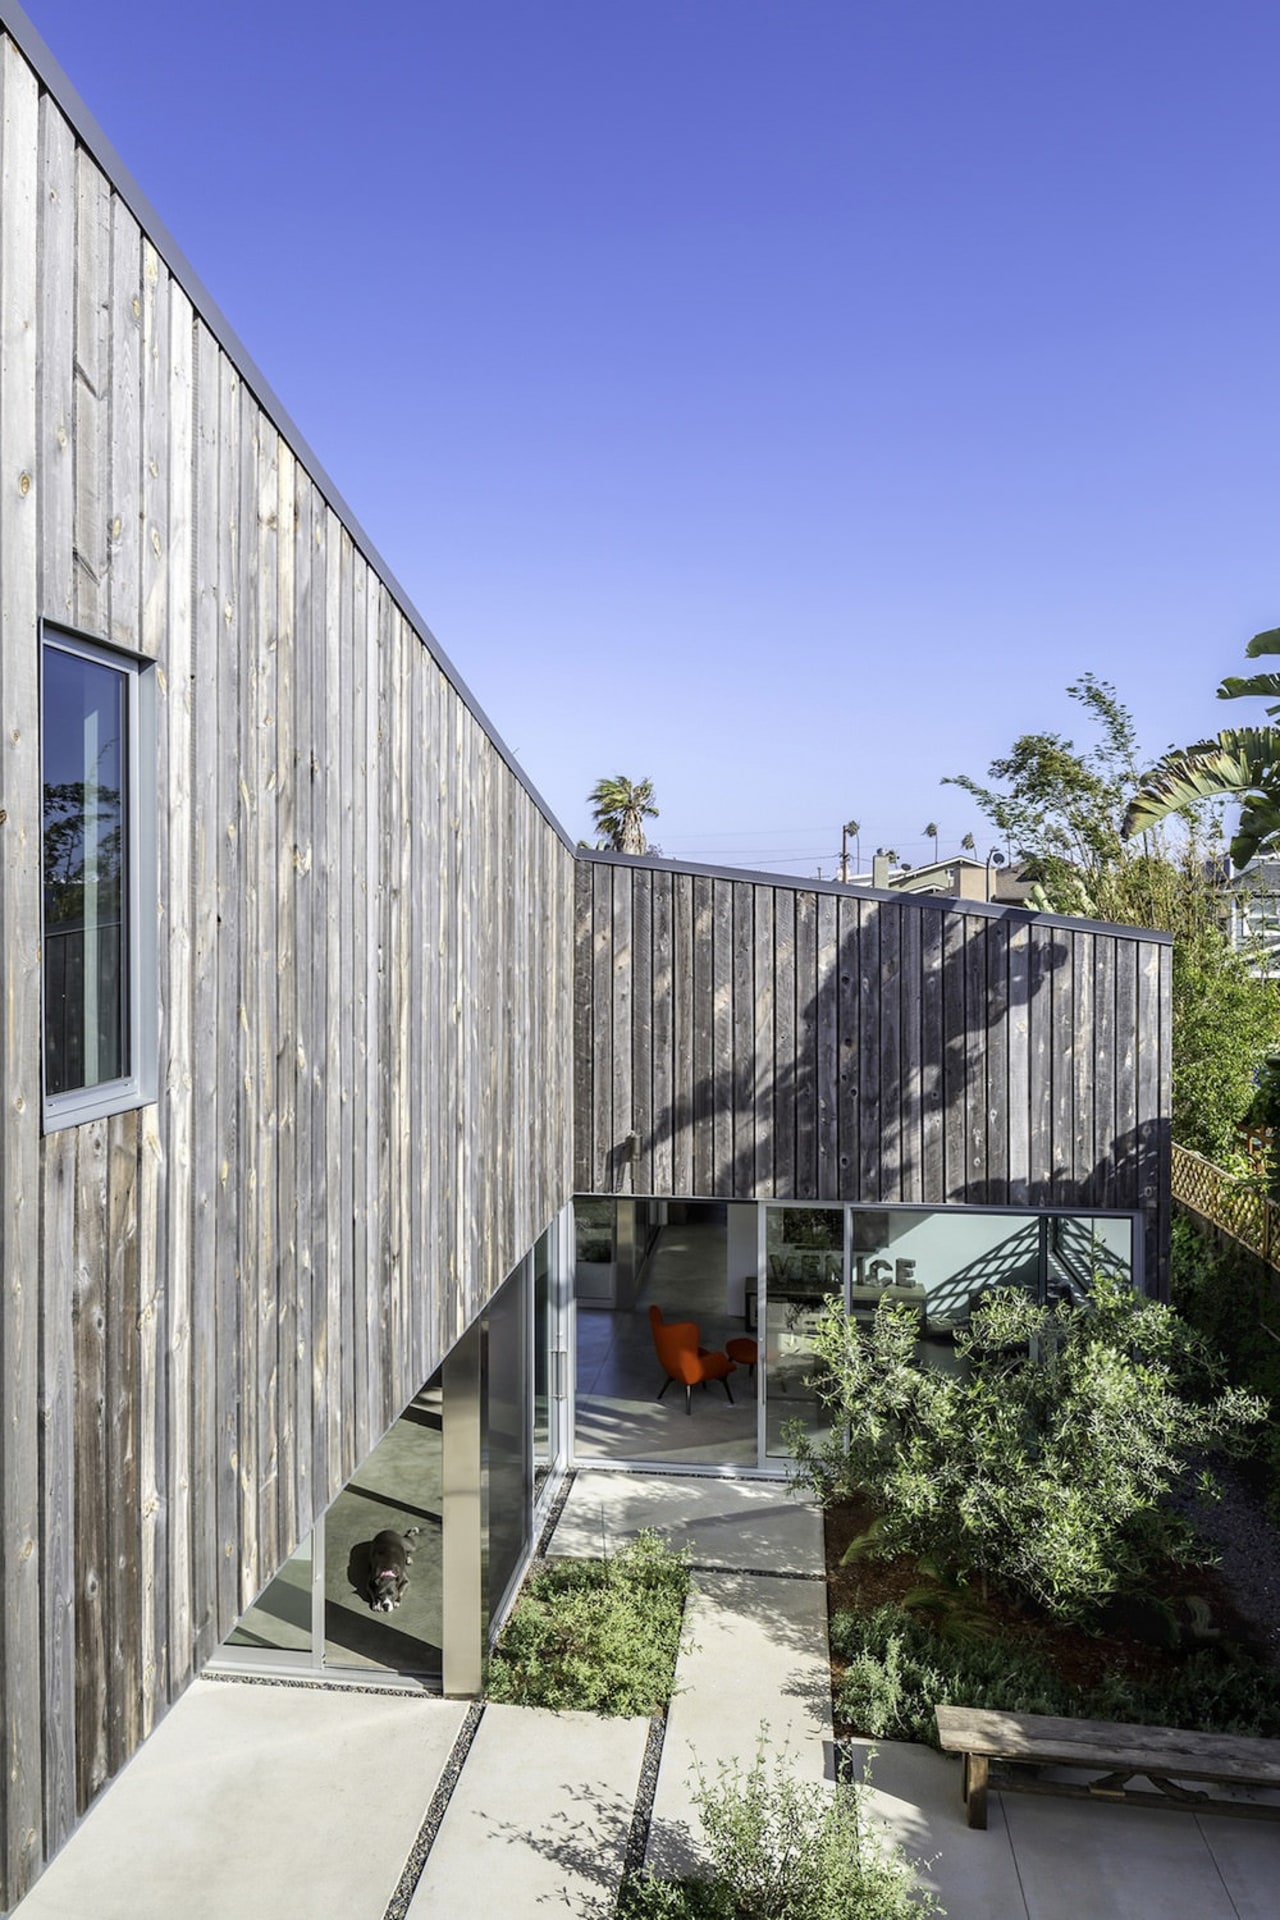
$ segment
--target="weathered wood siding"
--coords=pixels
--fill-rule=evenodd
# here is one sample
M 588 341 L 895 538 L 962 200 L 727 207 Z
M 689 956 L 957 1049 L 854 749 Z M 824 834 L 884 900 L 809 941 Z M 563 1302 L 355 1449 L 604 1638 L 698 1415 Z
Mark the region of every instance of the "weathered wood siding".
M 1170 944 L 1161 938 L 1012 910 L 969 909 L 931 899 L 779 885 L 594 856 L 578 860 L 576 941 L 575 1178 L 579 1192 L 1033 1207 L 1140 1209 L 1146 1218 L 1148 1278 L 1161 1285 L 1169 1200 Z
M 0 936 L 4 1005 L 0 1031 L 3 1428 L 0 1432 L 3 1740 L 0 1905 L 12 1903 L 569 1195 L 573 855 L 494 744 L 20 52 L 0 36 L 0 707 Z M 160 1099 L 142 1111 L 40 1137 L 38 632 L 45 618 L 157 662 L 160 915 Z

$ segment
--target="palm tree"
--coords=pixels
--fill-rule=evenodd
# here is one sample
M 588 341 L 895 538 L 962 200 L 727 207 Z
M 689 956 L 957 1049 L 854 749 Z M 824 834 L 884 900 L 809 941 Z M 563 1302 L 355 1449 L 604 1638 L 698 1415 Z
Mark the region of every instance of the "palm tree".
M 938 845 L 939 829 L 936 823 L 929 822 L 923 831 L 925 836 L 931 838 L 933 842 L 933 858 L 935 864 L 938 859 Z
M 654 802 L 652 782 L 648 779 L 635 783 L 621 775 L 599 779 L 589 796 L 600 847 L 643 856 L 649 849 L 643 825 L 644 818 L 658 815 L 659 810 Z
M 1218 796 L 1239 800 L 1241 813 L 1230 851 L 1233 865 L 1240 870 L 1262 849 L 1280 841 L 1280 726 L 1223 729 L 1215 738 L 1167 752 L 1130 801 L 1121 832 L 1126 839 L 1148 830 L 1170 813 Z M 1267 671 L 1245 678 L 1228 676 L 1217 691 L 1220 699 L 1254 696 L 1272 700 L 1266 711 L 1273 718 L 1280 715 L 1280 673 Z M 1256 634 L 1245 649 L 1249 658 L 1280 653 L 1279 627 Z
M 970 832 L 964 835 L 960 842 L 961 850 L 968 853 L 976 858 L 976 842 L 973 834 Z

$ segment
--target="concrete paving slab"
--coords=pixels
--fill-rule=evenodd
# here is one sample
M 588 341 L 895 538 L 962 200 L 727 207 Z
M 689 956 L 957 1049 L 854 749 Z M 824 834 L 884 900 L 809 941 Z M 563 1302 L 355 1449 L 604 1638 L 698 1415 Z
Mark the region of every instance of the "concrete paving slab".
M 1029 1920 L 1000 1796 L 993 1794 L 989 1801 L 989 1827 L 985 1832 L 971 1831 L 966 1824 L 961 1800 L 959 1763 L 928 1748 L 905 1742 L 851 1741 L 854 1779 L 871 1783 L 871 1811 L 891 1839 L 900 1843 L 915 1867 L 919 1883 L 937 1895 L 950 1920 Z
M 1149 1915 L 1164 1920 L 1238 1920 L 1237 1912 L 1197 1820 L 1189 1814 L 1010 1794 L 1003 1797 L 1004 1812 L 1031 1920 L 1123 1920 Z M 939 1850 L 946 1843 L 939 1829 Z
M 1280 1907 L 1280 1824 L 1209 1815 L 1195 1818 L 1240 1920 L 1273 1920 Z
M 703 1565 L 775 1573 L 821 1574 L 824 1568 L 822 1514 L 814 1504 L 790 1494 L 785 1483 L 705 1477 L 615 1473 L 579 1470 L 550 1546 L 550 1555 L 576 1558 L 600 1556 L 602 1538 L 612 1550 L 646 1526 L 660 1530 L 676 1548 L 688 1548 L 693 1560 Z
M 401 1694 L 204 1681 L 196 1682 L 105 1794 L 15 1913 L 15 1920 L 167 1920 L 310 1920 L 319 1914 L 343 1915 L 343 1920 L 382 1920 L 466 1713 L 466 1705 Z
M 766 1746 L 771 1755 L 789 1754 L 788 1763 L 800 1777 L 821 1781 L 825 1776 L 826 1745 L 831 1739 L 826 1589 L 822 1581 L 712 1572 L 696 1574 L 686 1619 L 688 1645 L 677 1665 L 677 1690 L 669 1712 L 646 1859 L 659 1873 L 690 1872 L 698 1859 L 700 1826 L 690 1801 L 698 1767 L 713 1782 L 721 1762 L 749 1769 L 760 1746 L 762 1723 L 767 1725 Z
M 621 1876 L 649 1726 L 646 1719 L 608 1719 L 593 1715 L 489 1704 L 485 1711 L 409 1909 L 410 1920 L 487 1913 L 526 1916 L 551 1908 L 558 1914 L 593 1916 L 608 1911 Z

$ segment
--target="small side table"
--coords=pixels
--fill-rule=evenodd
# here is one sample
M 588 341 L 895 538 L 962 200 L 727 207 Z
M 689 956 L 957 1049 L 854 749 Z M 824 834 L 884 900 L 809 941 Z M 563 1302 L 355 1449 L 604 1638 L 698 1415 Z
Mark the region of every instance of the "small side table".
M 725 1342 L 725 1351 L 735 1363 L 750 1367 L 750 1377 L 754 1378 L 758 1357 L 758 1348 L 756 1339 L 745 1336 L 736 1336 Z

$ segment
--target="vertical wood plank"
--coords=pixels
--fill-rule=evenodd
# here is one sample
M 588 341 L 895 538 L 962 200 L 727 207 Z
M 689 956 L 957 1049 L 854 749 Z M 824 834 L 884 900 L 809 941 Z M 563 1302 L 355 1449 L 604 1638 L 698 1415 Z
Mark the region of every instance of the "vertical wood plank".
M 955 912 L 946 917 L 943 938 L 943 1079 L 944 1189 L 947 1202 L 963 1202 L 966 1198 L 966 1092 L 968 1067 L 964 988 L 967 923 L 964 914 Z
M 0 1313 L 0 1352 L 4 1366 L 5 1418 L 0 1445 L 0 1576 L 3 1582 L 4 1629 L 0 1639 L 0 1694 L 4 1702 L 3 1761 L 5 1789 L 0 1824 L 0 1895 L 15 1902 L 31 1883 L 43 1850 L 40 1623 L 39 1376 L 39 1070 L 40 992 L 36 941 L 30 936 L 39 923 L 40 794 L 37 661 L 37 196 L 39 121 L 36 82 L 7 39 L 0 38 L 0 186 L 5 214 L 0 229 L 0 438 L 4 459 L 0 488 L 0 630 L 5 642 L 0 674 L 0 780 L 8 818 L 0 825 L 0 938 L 3 942 L 4 1021 L 0 1024 L 0 1074 L 5 1118 L 0 1133 L 0 1237 L 5 1253 Z
M 878 1198 L 890 1201 L 900 1200 L 903 1111 L 901 1055 L 901 925 L 903 909 L 899 903 L 884 902 L 879 912 L 880 974 L 879 1020 L 880 1024 L 878 1070 L 880 1110 L 880 1178 Z
M 733 1118 L 734 1122 L 730 1195 L 751 1198 L 754 1188 L 757 1110 L 754 1048 L 756 1011 L 753 979 L 755 886 L 740 881 L 733 886 L 732 1085 Z
M 904 1201 L 921 1199 L 923 1145 L 922 1136 L 925 1095 L 922 1062 L 922 945 L 924 920 L 935 917 L 907 898 L 903 901 L 900 923 L 900 989 L 899 998 L 901 1085 L 899 1196 Z
M 219 807 L 219 739 L 227 720 L 219 707 L 219 648 L 224 628 L 220 554 L 219 429 L 220 353 L 207 328 L 192 325 L 192 345 L 195 394 L 192 574 L 194 583 L 191 698 L 192 778 L 191 1247 L 189 1347 L 199 1363 L 192 1366 L 191 1457 L 189 1495 L 191 1643 L 188 1648 L 175 1628 L 170 1647 L 170 1683 L 175 1693 L 211 1654 L 218 1633 L 220 1552 L 218 1497 L 220 1444 L 218 1383 L 222 1330 L 217 1317 L 220 1166 L 223 1157 L 219 1123 L 226 1103 L 219 1022 L 220 856 L 223 837 Z M 177 1565 L 183 1535 L 180 1508 L 171 1524 L 175 1609 L 181 1605 L 182 1581 Z M 170 1469 L 176 1493 L 182 1470 L 175 1448 Z
M 853 1200 L 862 1198 L 860 1132 L 861 1063 L 860 1058 L 860 974 L 858 901 L 852 896 L 842 895 L 838 902 L 839 978 L 839 1147 L 840 1193 L 843 1198 Z
M 264 1008 L 272 1036 L 275 1131 L 275 1261 L 267 1276 L 277 1315 L 277 1374 L 274 1400 L 277 1462 L 277 1495 L 270 1549 L 270 1567 L 279 1566 L 299 1539 L 299 1457 L 306 1443 L 298 1428 L 298 1355 L 299 1293 L 306 1278 L 298 1260 L 297 1191 L 299 1040 L 296 982 L 298 889 L 300 882 L 297 825 L 298 761 L 295 733 L 295 691 L 297 675 L 297 463 L 287 444 L 278 443 L 275 471 L 275 669 L 273 786 L 276 795 L 274 918 L 275 932 L 273 997 Z
M 1089 1206 L 1096 1204 L 1098 1188 L 1095 1148 L 1094 1084 L 1093 1064 L 1094 998 L 1093 934 L 1081 932 L 1073 935 L 1073 1004 L 1071 1010 L 1074 1132 L 1073 1137 L 1073 1177 L 1079 1204 Z
M 754 1137 L 754 1180 L 748 1192 L 759 1198 L 771 1198 L 775 1192 L 775 1165 L 774 1142 L 776 1083 L 775 1032 L 775 893 L 772 887 L 758 885 L 753 888 L 752 914 L 754 930 L 753 972 L 754 1010 L 753 1039 L 755 1062 L 752 1126 Z
M 859 1168 L 858 1192 L 863 1201 L 881 1198 L 881 1159 L 880 1148 L 882 1121 L 880 1045 L 881 985 L 880 926 L 883 903 L 865 898 L 858 903 L 858 990 L 859 1012 L 858 1105 Z
M 292 1401 L 290 1516 L 286 1530 L 291 1542 L 305 1534 L 316 1510 L 312 1491 L 317 1412 L 313 1396 L 318 1224 L 324 1220 L 315 1192 L 318 1089 L 317 1068 L 322 1047 L 323 1003 L 316 990 L 324 975 L 317 951 L 324 916 L 315 912 L 317 795 L 319 790 L 316 716 L 324 723 L 323 692 L 317 687 L 324 653 L 323 632 L 317 626 L 313 575 L 318 517 L 323 520 L 318 495 L 304 469 L 296 467 L 294 485 L 294 595 L 291 679 L 293 702 L 290 766 L 294 903 L 292 968 L 280 985 L 286 1003 L 285 1024 L 292 1027 L 292 1200 L 282 1203 L 293 1260 L 293 1350 L 287 1373 Z
M 107 1123 L 99 1121 L 77 1129 L 77 1179 L 73 1337 L 76 1419 L 74 1472 L 76 1565 L 76 1724 L 77 1810 L 82 1813 L 109 1776 L 107 1713 L 108 1620 L 107 1609 L 109 1483 L 106 1426 L 108 1387 L 106 1353 L 107 1305 Z
M 817 1071 L 817 948 L 816 897 L 809 889 L 797 890 L 795 897 L 795 1061 L 793 1097 L 796 1152 L 794 1190 L 797 1198 L 815 1198 L 817 1194 L 817 1139 L 816 1116 Z
M 632 1067 L 634 988 L 632 940 L 632 869 L 617 866 L 610 870 L 612 881 L 612 984 L 613 1002 L 611 1130 L 607 1145 L 608 1159 L 606 1163 L 609 1191 L 628 1193 L 634 1191 L 632 1165 L 626 1145 L 633 1128 L 632 1099 Z
M 1075 1204 L 1080 1194 L 1076 1178 L 1076 1121 L 1074 1105 L 1073 1026 L 1075 1003 L 1074 965 L 1075 941 L 1072 933 L 1057 929 L 1053 944 L 1051 1069 L 1052 1075 L 1052 1145 L 1051 1168 L 1052 1192 L 1055 1204 Z
M 992 1199 L 988 1184 L 987 1152 L 988 1098 L 987 1072 L 989 1023 L 991 1011 L 988 995 L 987 948 L 992 921 L 973 915 L 965 916 L 965 1116 L 965 1193 L 973 1204 Z
M 1109 936 L 1096 936 L 1093 945 L 1094 987 L 1094 1016 L 1093 1043 L 1095 1151 L 1097 1170 L 1097 1202 L 1106 1208 L 1118 1205 L 1119 1184 L 1115 1147 L 1116 1088 L 1116 940 Z
M 930 910 L 921 914 L 920 947 L 921 1112 L 920 1117 L 921 1177 L 914 1197 L 929 1205 L 943 1204 L 946 1196 L 944 1079 L 945 1069 L 944 935 L 948 916 L 942 910 Z
M 708 1078 L 712 1105 L 710 1120 L 710 1193 L 720 1195 L 732 1192 L 733 1126 L 733 882 L 716 878 L 711 883 L 711 1046 Z
M 41 1598 L 44 1846 L 50 1854 L 68 1838 L 76 1820 L 74 1451 L 75 1386 L 72 1335 L 76 1166 L 76 1131 L 68 1128 L 45 1137 L 40 1178 L 43 1221 L 39 1305 Z M 39 442 L 41 481 L 38 604 L 51 620 L 72 621 L 75 609 L 74 527 L 75 483 L 73 447 L 76 183 L 75 144 L 68 125 L 47 94 L 40 98 L 39 286 Z M 14 927 L 6 839 L 0 836 L 0 927 Z M 21 977 L 21 959 L 6 939 L 2 972 L 5 981 Z M 7 1033 L 22 1033 L 29 1016 L 7 1002 Z M 7 663 L 0 658 L 0 692 L 5 715 L 11 711 Z M 0 583 L 8 567 L 8 535 L 0 516 Z M 6 298 L 8 279 L 0 240 L 0 299 Z M 13 791 L 5 755 L 4 789 L 11 816 Z M 9 1244 L 11 1216 L 6 1203 L 0 1239 Z M 4 389 L 0 386 L 0 430 L 7 444 Z M 5 634 L 9 632 L 4 587 L 0 584 Z M 8 1052 L 4 1052 L 3 1085 L 10 1086 Z M 5 1135 L 14 1121 L 6 1098 Z M 0 1870 L 0 1904 L 7 1874 Z M 24 831 L 36 824 L 33 815 L 23 822 Z
M 1137 1087 L 1139 942 L 1129 937 L 1117 937 L 1116 942 L 1116 1065 L 1115 1144 L 1120 1206 L 1134 1206 L 1137 1193 L 1139 1153 Z
M 1040 1207 L 1050 1204 L 1052 1187 L 1052 993 L 1056 930 L 1037 922 L 1030 927 L 1029 970 L 1029 1018 L 1030 1038 L 1029 1061 L 1029 1126 L 1028 1130 L 1029 1192 L 1032 1205 Z
M 585 1193 L 596 1187 L 594 1152 L 594 1029 L 601 1016 L 593 996 L 595 934 L 594 911 L 594 868 L 583 860 L 575 865 L 573 1108 L 575 1185 Z
M 592 866 L 593 997 L 596 1013 L 593 1035 L 592 1098 L 591 1122 L 592 1128 L 592 1190 L 598 1192 L 613 1191 L 609 1158 L 613 1135 L 613 1067 L 615 1003 L 614 985 L 612 869 L 604 863 Z
M 654 1128 L 653 1099 L 654 1057 L 653 919 L 652 910 L 654 875 L 638 868 L 632 871 L 632 925 L 631 929 L 632 991 L 631 1127 L 636 1137 L 636 1150 L 631 1166 L 631 1191 L 643 1194 L 653 1193 Z
M 673 1194 L 673 1157 L 677 1096 L 674 1066 L 673 878 L 670 873 L 659 871 L 652 876 L 651 926 L 653 978 L 652 1056 L 653 1064 L 653 1136 L 652 1169 L 653 1191 L 661 1196 Z
M 693 877 L 693 911 L 691 969 L 693 988 L 692 1060 L 693 1192 L 701 1197 L 713 1193 L 715 1180 L 714 1147 L 714 1017 L 715 983 L 714 960 L 713 883 L 709 876 L 698 874 Z
M 137 1335 L 141 1308 L 138 1231 L 138 1114 L 113 1115 L 107 1122 L 106 1303 L 104 1332 L 106 1395 L 106 1483 L 108 1488 L 106 1598 L 108 1670 L 105 1679 L 108 1772 L 115 1774 L 141 1739 L 141 1600 L 138 1549 L 140 1522 L 138 1439 L 140 1424 L 151 1410 L 142 1404 L 139 1392 L 139 1349 Z
M 796 1115 L 797 1073 L 796 987 L 796 893 L 781 886 L 774 890 L 773 913 L 775 934 L 774 995 L 774 1195 L 779 1199 L 797 1198 L 797 1138 Z
M 1029 1130 L 1030 1126 L 1030 921 L 1024 918 L 1010 923 L 1008 953 L 1009 1002 L 1008 1105 L 1008 1178 L 1009 1200 L 1012 1206 L 1027 1206 L 1030 1196 Z
M 673 1002 L 673 1192 L 687 1196 L 695 1191 L 694 1152 L 694 983 L 693 960 L 694 929 L 693 876 L 675 873 L 672 877 L 673 923 L 672 927 L 674 995 Z
M 993 1204 L 1007 1204 L 1009 1195 L 1008 1143 L 1009 1139 L 1008 1097 L 1009 1007 L 1008 923 L 1004 919 L 988 922 L 986 939 L 987 953 L 986 993 L 987 997 L 986 1043 L 987 1192 Z

